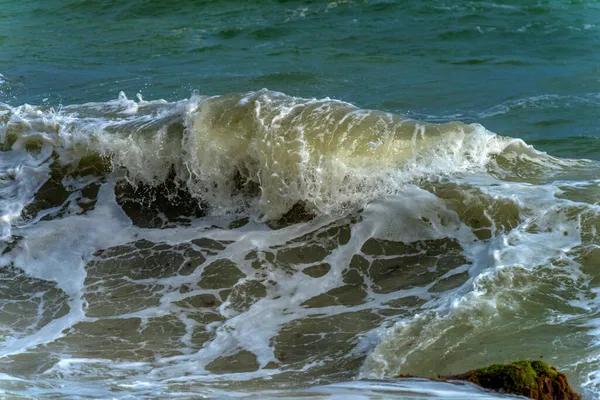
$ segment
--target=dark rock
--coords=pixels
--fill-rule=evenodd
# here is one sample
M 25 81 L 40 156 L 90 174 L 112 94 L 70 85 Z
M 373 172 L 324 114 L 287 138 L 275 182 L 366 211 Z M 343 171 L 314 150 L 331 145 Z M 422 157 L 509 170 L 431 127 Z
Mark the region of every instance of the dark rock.
M 267 221 L 267 225 L 272 229 L 279 229 L 298 223 L 311 221 L 316 216 L 304 202 L 298 202 L 285 214 L 279 219 L 275 221 Z

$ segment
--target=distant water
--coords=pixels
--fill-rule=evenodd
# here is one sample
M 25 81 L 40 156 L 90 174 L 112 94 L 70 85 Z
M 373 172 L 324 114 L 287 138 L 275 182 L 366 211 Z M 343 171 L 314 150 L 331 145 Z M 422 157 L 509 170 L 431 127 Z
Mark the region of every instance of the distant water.
M 564 370 L 577 389 L 590 399 L 600 396 L 600 162 L 600 69 L 600 4 L 593 1 L 332 1 L 131 1 L 0 1 L 0 394 L 16 398 L 304 398 L 501 398 L 468 385 L 389 379 L 401 373 L 429 377 L 517 359 L 542 359 Z

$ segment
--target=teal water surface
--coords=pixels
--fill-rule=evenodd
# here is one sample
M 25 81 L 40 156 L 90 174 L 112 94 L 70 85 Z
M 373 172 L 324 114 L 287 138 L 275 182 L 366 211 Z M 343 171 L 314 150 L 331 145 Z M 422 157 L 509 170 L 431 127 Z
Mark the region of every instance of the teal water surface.
M 115 99 L 120 90 L 132 97 L 139 91 L 145 98 L 175 100 L 186 97 L 195 89 L 202 94 L 221 94 L 266 88 L 304 97 L 331 97 L 353 103 L 361 107 L 381 109 L 432 121 L 456 120 L 477 121 L 498 134 L 522 138 L 558 156 L 598 158 L 596 140 L 600 135 L 595 112 L 600 99 L 600 5 L 593 1 L 424 1 L 181 1 L 170 3 L 159 1 L 5 1 L 0 2 L 0 71 L 6 80 L 0 99 L 13 105 L 25 103 L 56 105 Z

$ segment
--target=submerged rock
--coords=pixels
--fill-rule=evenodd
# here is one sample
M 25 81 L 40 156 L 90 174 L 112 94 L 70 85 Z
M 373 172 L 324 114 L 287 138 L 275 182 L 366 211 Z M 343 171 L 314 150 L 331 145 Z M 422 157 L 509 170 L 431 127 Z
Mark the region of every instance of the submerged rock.
M 464 380 L 488 389 L 503 393 L 516 394 L 538 400 L 578 400 L 582 397 L 574 391 L 569 384 L 565 375 L 541 361 L 519 361 L 511 364 L 497 364 L 484 368 L 472 370 L 465 373 L 453 376 L 443 377 L 449 380 Z
M 316 215 L 309 208 L 306 203 L 302 202 L 298 202 L 286 213 L 280 218 L 276 220 L 267 221 L 267 225 L 272 229 L 280 229 L 285 227 L 296 223 L 307 222 L 315 218 Z

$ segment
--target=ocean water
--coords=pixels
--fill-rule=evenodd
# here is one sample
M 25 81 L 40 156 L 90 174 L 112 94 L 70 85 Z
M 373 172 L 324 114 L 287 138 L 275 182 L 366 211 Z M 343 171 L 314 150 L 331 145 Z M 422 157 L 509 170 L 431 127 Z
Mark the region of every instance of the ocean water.
M 539 358 L 561 369 L 586 400 L 600 397 L 600 124 L 600 4 L 591 0 L 485 1 L 189 1 L 0 1 L 0 397 L 31 399 L 235 398 L 410 399 L 509 398 L 465 384 L 393 378 L 399 374 L 436 377 L 501 362 Z

